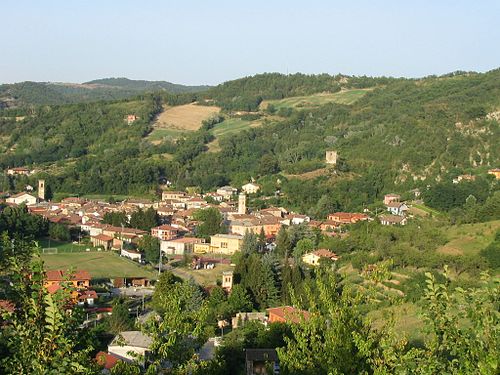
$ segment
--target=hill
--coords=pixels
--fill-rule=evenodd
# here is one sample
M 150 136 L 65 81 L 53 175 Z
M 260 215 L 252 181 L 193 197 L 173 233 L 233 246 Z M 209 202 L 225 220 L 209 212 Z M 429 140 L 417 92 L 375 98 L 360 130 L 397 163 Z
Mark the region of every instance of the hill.
M 210 86 L 186 86 L 163 81 L 155 81 L 133 80 L 122 78 L 106 78 L 80 84 L 74 83 L 32 82 L 24 82 L 12 84 L 6 84 L 0 85 L 0 108 L 7 108 L 38 105 L 54 105 L 107 100 L 113 100 L 129 98 L 145 93 L 160 91 L 171 93 L 182 93 L 199 92 L 208 89 Z
M 263 193 L 271 195 L 279 188 L 282 194 L 274 203 L 318 215 L 328 206 L 346 210 L 360 209 L 379 200 L 385 191 L 406 192 L 412 189 L 431 190 L 440 181 L 445 182 L 462 173 L 477 175 L 478 179 L 471 189 L 461 189 L 458 200 L 442 203 L 446 210 L 459 206 L 468 195 L 475 194 L 478 203 L 483 203 L 493 188 L 486 176 L 486 169 L 500 165 L 500 151 L 496 145 L 500 132 L 497 113 L 500 109 L 500 69 L 485 73 L 452 74 L 447 76 L 410 79 L 264 74 L 225 83 L 201 93 L 159 94 L 128 100 L 44 107 L 29 111 L 3 110 L 0 114 L 0 135 L 2 141 L 1 167 L 37 164 L 37 168 L 48 171 L 58 170 L 51 182 L 56 191 L 68 192 L 112 194 L 141 193 L 155 188 L 159 177 L 167 177 L 180 189 L 189 186 L 199 186 L 205 190 L 229 183 L 239 185 L 255 177 L 263 186 Z M 164 113 L 183 112 L 183 116 L 193 116 L 193 100 L 204 101 L 208 109 L 219 104 L 224 122 L 205 124 L 174 136 L 158 137 L 162 141 L 151 144 L 158 115 L 166 105 L 169 109 Z M 325 150 L 337 150 L 340 157 L 337 167 L 325 168 Z M 239 108 L 257 97 L 261 102 L 249 112 Z M 138 115 L 140 120 L 128 126 L 123 117 L 131 113 Z M 275 113 L 259 107 L 263 100 L 276 104 Z M 296 176 L 308 176 L 299 180 Z

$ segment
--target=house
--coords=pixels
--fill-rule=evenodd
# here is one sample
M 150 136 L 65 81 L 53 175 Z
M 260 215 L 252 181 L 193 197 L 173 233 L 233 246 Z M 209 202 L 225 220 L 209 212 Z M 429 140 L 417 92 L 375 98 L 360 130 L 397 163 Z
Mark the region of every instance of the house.
M 169 255 L 181 255 L 193 253 L 195 244 L 204 242 L 204 240 L 200 238 L 188 237 L 182 237 L 184 238 L 179 238 L 167 241 L 160 241 L 160 247 L 162 252 Z
M 96 247 L 103 246 L 104 250 L 108 250 L 112 248 L 113 240 L 114 238 L 110 236 L 102 234 L 96 234 L 98 235 L 91 236 L 90 239 L 93 246 Z
M 398 215 L 380 215 L 379 219 L 382 225 L 406 225 L 407 221 L 406 217 Z
M 156 237 L 161 240 L 166 241 L 171 240 L 177 237 L 179 232 L 178 228 L 174 227 L 170 225 L 162 225 L 151 229 L 151 236 Z
M 85 303 L 89 306 L 93 306 L 98 297 L 96 291 L 92 290 L 86 290 L 81 292 L 80 292 L 78 296 L 78 305 L 83 306 L 81 305 L 85 305 Z
M 20 167 L 14 167 L 16 168 L 11 168 L 7 169 L 7 175 L 23 175 L 28 176 L 32 173 L 31 172 L 28 168 Z
M 301 224 L 305 222 L 309 222 L 310 220 L 310 218 L 308 216 L 299 214 L 293 214 L 288 217 L 288 218 L 290 221 L 291 225 L 297 225 Z
M 109 374 L 111 369 L 113 368 L 120 359 L 117 357 L 111 354 L 107 353 L 103 351 L 99 351 L 101 352 L 98 352 L 95 358 L 97 364 L 103 368 L 103 373 L 105 374 Z
M 233 287 L 234 274 L 233 271 L 224 271 L 222 275 L 222 288 L 228 292 L 229 293 L 230 293 Z
M 163 191 L 162 194 L 162 199 L 163 201 L 168 200 L 179 200 L 186 197 L 188 193 L 176 191 Z
M 457 184 L 463 181 L 475 181 L 477 177 L 470 174 L 463 174 L 465 175 L 460 175 L 455 178 L 452 180 L 453 184 Z
M 15 204 L 17 205 L 26 204 L 27 206 L 36 204 L 38 199 L 34 196 L 25 192 L 22 192 L 17 194 L 13 195 L 6 199 L 6 202 L 9 203 Z
M 259 321 L 264 324 L 267 322 L 267 318 L 266 313 L 262 312 L 238 312 L 231 320 L 231 324 L 233 329 L 244 326 L 246 322 L 253 321 Z
M 303 262 L 312 266 L 316 266 L 320 264 L 320 260 L 323 259 L 329 259 L 333 261 L 337 261 L 339 257 L 334 253 L 326 249 L 318 249 L 318 250 L 305 254 L 302 258 Z
M 237 194 L 237 189 L 233 187 L 229 186 L 225 186 L 218 188 L 216 191 L 217 194 L 221 196 L 226 200 L 232 199 L 231 198 L 232 196 Z
M 135 360 L 137 356 L 141 356 L 146 357 L 153 340 L 140 331 L 123 331 L 118 334 L 108 346 L 108 353 L 122 360 L 130 362 Z
M 408 209 L 408 207 L 405 203 L 397 202 L 392 202 L 387 205 L 386 206 L 388 211 L 395 215 L 399 215 L 401 216 L 405 214 Z
M 271 323 L 277 322 L 290 323 L 300 323 L 302 319 L 306 320 L 310 318 L 310 313 L 307 311 L 299 309 L 289 306 L 284 306 L 280 307 L 271 308 L 267 309 L 268 315 L 268 322 Z
M 335 212 L 337 213 L 329 214 L 327 220 L 335 222 L 341 224 L 352 224 L 357 222 L 360 221 L 368 220 L 369 219 L 368 215 L 360 213 L 339 212 Z
M 130 125 L 138 119 L 139 117 L 134 114 L 128 114 L 126 117 L 127 124 Z
M 383 201 L 384 205 L 387 205 L 392 202 L 399 202 L 401 198 L 402 197 L 398 194 L 386 194 Z
M 243 236 L 239 235 L 231 234 L 217 234 L 210 237 L 210 251 L 214 253 L 219 253 L 229 255 L 231 255 L 238 251 L 240 251 L 243 243 Z
M 278 374 L 280 373 L 280 369 L 279 364 L 278 357 L 277 353 L 275 349 L 245 349 L 245 375 L 263 374 L 267 375 Z M 269 367 L 273 368 L 272 369 L 272 373 L 267 372 Z
M 82 270 L 78 270 L 73 273 L 68 273 L 67 271 L 57 270 L 50 270 L 46 272 L 46 276 L 45 285 L 47 288 L 52 286 L 59 285 L 64 282 L 68 282 L 72 284 L 76 288 L 81 288 L 85 289 L 89 288 L 91 278 L 89 272 Z
M 120 254 L 120 256 L 128 258 L 132 260 L 140 262 L 142 259 L 142 253 L 139 252 L 135 250 L 129 249 L 121 249 Z
M 500 168 L 496 168 L 488 170 L 488 174 L 495 176 L 495 177 L 497 180 L 500 179 Z
M 193 249 L 194 253 L 198 254 L 202 254 L 209 253 L 210 251 L 210 243 L 195 243 Z
M 247 194 L 255 194 L 260 190 L 261 186 L 252 182 L 251 182 L 242 186 L 242 191 Z

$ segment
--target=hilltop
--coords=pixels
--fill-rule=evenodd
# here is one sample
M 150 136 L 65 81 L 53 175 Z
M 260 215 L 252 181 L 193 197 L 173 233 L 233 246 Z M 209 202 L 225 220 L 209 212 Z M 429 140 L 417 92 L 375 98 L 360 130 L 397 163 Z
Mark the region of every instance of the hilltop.
M 133 80 L 125 78 L 107 78 L 81 83 L 34 82 L 29 81 L 11 84 L 6 84 L 0 85 L 0 108 L 6 107 L 8 108 L 38 105 L 55 105 L 106 100 L 113 100 L 130 98 L 143 93 L 158 91 L 163 91 L 171 93 L 179 93 L 200 92 L 208 89 L 210 86 L 188 86 L 162 81 Z

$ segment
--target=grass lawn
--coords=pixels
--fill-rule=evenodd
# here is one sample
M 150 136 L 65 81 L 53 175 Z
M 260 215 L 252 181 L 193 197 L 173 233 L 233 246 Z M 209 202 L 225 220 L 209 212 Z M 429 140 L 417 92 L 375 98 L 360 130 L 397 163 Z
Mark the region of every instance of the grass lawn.
M 497 220 L 484 223 L 466 224 L 455 226 L 450 226 L 445 232 L 449 242 L 439 248 L 438 251 L 446 254 L 459 255 L 467 255 L 476 254 L 492 242 L 496 231 L 500 229 L 500 220 Z
M 169 128 L 156 128 L 148 135 L 148 139 L 153 142 L 154 141 L 161 141 L 165 139 L 166 138 L 176 139 L 184 135 L 189 130 L 184 130 Z
M 322 93 L 306 96 L 300 96 L 287 98 L 279 100 L 271 100 L 263 102 L 263 108 L 269 104 L 272 104 L 278 110 L 282 108 L 311 108 L 320 106 L 328 103 L 351 104 L 366 94 L 370 89 L 354 89 L 352 90 L 347 90 L 334 93 Z
M 93 278 L 135 277 L 141 277 L 156 278 L 157 273 L 143 266 L 138 265 L 132 261 L 120 257 L 113 253 L 107 252 L 86 252 L 82 253 L 43 254 L 42 256 L 46 270 L 62 269 L 64 270 L 72 268 L 79 270 L 87 270 Z
M 37 241 L 39 245 L 42 249 L 47 248 L 54 248 L 58 249 L 58 252 L 85 252 L 87 248 L 94 250 L 94 248 L 90 245 L 78 244 L 74 244 L 70 242 L 63 242 L 44 238 Z

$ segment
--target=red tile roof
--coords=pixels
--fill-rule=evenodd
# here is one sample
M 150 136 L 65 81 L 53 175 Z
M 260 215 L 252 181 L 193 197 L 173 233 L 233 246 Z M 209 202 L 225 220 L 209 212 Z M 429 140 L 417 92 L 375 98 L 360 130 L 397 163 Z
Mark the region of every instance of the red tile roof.
M 108 370 L 115 366 L 116 364 L 120 359 L 117 357 L 111 354 L 101 351 L 100 351 L 95 357 L 98 364 Z
M 46 277 L 47 281 L 64 281 L 66 276 L 67 276 L 67 272 L 60 270 L 50 270 L 46 272 Z M 70 280 L 90 280 L 91 278 L 89 272 L 84 270 L 78 270 L 71 274 Z
M 284 306 L 280 307 L 266 309 L 269 315 L 273 314 L 287 321 L 295 323 L 301 323 L 301 316 L 305 320 L 310 317 L 310 313 L 307 311 L 299 309 L 289 306 Z

